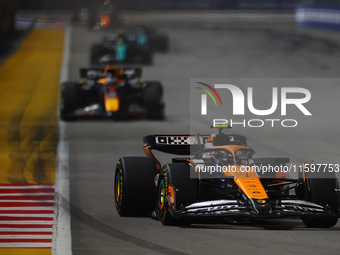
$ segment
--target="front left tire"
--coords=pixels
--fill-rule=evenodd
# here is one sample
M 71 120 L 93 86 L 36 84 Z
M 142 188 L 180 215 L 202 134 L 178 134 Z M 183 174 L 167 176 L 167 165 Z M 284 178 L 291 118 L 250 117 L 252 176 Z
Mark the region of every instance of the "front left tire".
M 147 216 L 155 209 L 155 196 L 156 192 L 154 179 L 158 172 L 155 160 L 151 158 L 143 157 L 124 157 L 120 158 L 116 166 L 115 175 L 114 194 L 116 210 L 120 216 Z
M 79 100 L 80 94 L 79 84 L 76 82 L 65 82 L 61 84 L 61 92 L 60 113 L 60 118 L 65 121 L 67 121 L 74 120 L 76 117 L 72 115 L 72 112 L 77 109 L 80 99 Z
M 148 82 L 144 90 L 144 98 L 146 105 L 147 114 L 147 118 L 153 120 L 160 120 L 164 119 L 164 113 L 163 92 L 163 88 L 161 83 L 159 82 Z

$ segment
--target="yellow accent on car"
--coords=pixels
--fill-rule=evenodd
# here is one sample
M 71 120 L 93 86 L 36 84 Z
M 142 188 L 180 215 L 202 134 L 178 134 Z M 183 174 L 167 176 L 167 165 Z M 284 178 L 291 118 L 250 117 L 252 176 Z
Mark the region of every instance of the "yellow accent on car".
M 119 98 L 106 98 L 105 101 L 105 107 L 106 111 L 113 112 L 117 112 L 119 109 Z

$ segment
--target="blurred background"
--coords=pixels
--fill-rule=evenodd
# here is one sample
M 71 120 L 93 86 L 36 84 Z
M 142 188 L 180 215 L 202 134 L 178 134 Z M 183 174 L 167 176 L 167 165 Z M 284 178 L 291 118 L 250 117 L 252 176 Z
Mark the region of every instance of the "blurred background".
M 300 163 L 310 159 L 323 159 L 328 162 L 339 162 L 339 105 L 340 33 L 340 0 L 118 0 L 114 1 L 94 0 L 0 0 L 0 65 L 9 67 L 0 71 L 0 88 L 7 89 L 7 94 L 0 91 L 0 100 L 7 106 L 13 105 L 12 112 L 0 107 L 1 132 L 0 149 L 7 146 L 15 149 L 1 153 L 4 159 L 21 163 L 29 159 L 25 173 L 34 170 L 39 173 L 54 167 L 54 161 L 60 160 L 61 166 L 70 171 L 70 202 L 72 206 L 72 247 L 75 255 L 110 254 L 116 249 L 122 253 L 150 254 L 150 249 L 157 255 L 162 248 L 171 255 L 180 251 L 186 254 L 212 254 L 214 250 L 219 254 L 224 254 L 226 250 L 239 254 L 243 251 L 252 254 L 255 246 L 259 254 L 274 248 L 277 254 L 318 254 L 335 253 L 339 251 L 339 243 L 333 231 L 307 231 L 300 221 L 280 222 L 275 225 L 260 223 L 251 226 L 245 225 L 187 228 L 163 228 L 159 222 L 144 218 L 120 218 L 114 210 L 113 183 L 115 164 L 121 156 L 143 156 L 141 137 L 152 134 L 190 134 L 189 90 L 190 78 L 302 78 L 299 86 L 309 88 L 312 94 L 313 105 L 308 107 L 314 116 L 303 123 L 296 129 L 270 128 L 257 129 L 235 128 L 232 132 L 246 136 L 250 145 L 259 157 L 290 157 L 292 163 Z M 69 62 L 65 67 L 68 81 L 79 81 L 79 68 L 91 66 L 90 49 L 93 44 L 100 42 L 107 33 L 116 31 L 117 27 L 131 24 L 151 26 L 169 37 L 169 51 L 155 54 L 152 65 L 143 66 L 143 78 L 163 82 L 166 117 L 164 121 L 150 121 L 146 120 L 128 121 L 96 120 L 67 122 L 59 121 L 57 117 L 59 80 L 62 50 L 69 47 Z M 103 8 L 112 14 L 113 22 L 117 16 L 117 26 L 101 30 L 94 23 Z M 268 87 L 260 84 L 257 88 L 256 101 L 260 109 L 268 109 Z M 65 161 L 55 157 L 57 141 L 67 143 L 69 155 Z M 22 55 L 18 56 L 15 63 L 8 61 L 23 40 L 30 43 L 24 45 Z M 54 182 L 49 176 L 35 174 L 39 177 L 36 182 Z M 162 163 L 170 162 L 172 155 L 156 155 Z M 210 133 L 205 124 L 193 118 L 194 127 L 207 128 L 206 133 Z M 54 103 L 45 112 L 41 112 L 45 101 Z M 38 93 L 48 91 L 49 101 Z M 52 66 L 46 54 L 51 54 L 55 61 Z M 69 45 L 64 47 L 64 35 L 69 37 Z M 240 247 L 240 240 L 247 240 L 247 245 Z M 23 97 L 22 101 L 14 97 L 18 93 Z M 176 243 L 176 251 L 168 251 Z M 15 167 L 23 172 L 22 164 Z M 226 228 L 244 231 L 225 231 Z M 49 167 L 41 162 L 52 162 Z M 29 112 L 30 103 L 35 105 Z M 12 171 L 14 167 L 3 170 Z M 67 29 L 69 23 L 72 30 Z
M 187 10 L 198 9 L 205 10 L 228 9 L 293 9 L 297 3 L 302 2 L 298 0 L 228 0 L 230 1 L 222 0 L 117 0 L 113 2 L 122 10 Z M 20 9 L 30 9 L 39 10 L 37 9 L 54 10 L 56 9 L 67 10 L 96 4 L 101 1 L 91 0 L 73 0 L 69 1 L 65 0 L 56 1 L 40 0 L 18 0 Z M 336 3 L 340 1 L 313 1 L 315 2 L 321 2 Z M 304 1 L 307 2 L 313 2 L 311 1 Z
M 297 24 L 317 27 L 323 27 L 339 29 L 340 25 L 340 0 L 227 0 L 133 0 L 61 0 L 57 1 L 41 0 L 0 0 L 0 38 L 14 30 L 15 24 L 15 13 L 18 11 L 37 11 L 41 10 L 48 11 L 68 11 L 73 13 L 75 18 L 91 18 L 99 8 L 105 5 L 110 6 L 110 11 L 116 13 L 123 11 L 188 11 L 192 10 L 199 11 L 213 11 L 222 10 L 245 11 L 269 11 L 295 13 L 295 19 Z
M 336 5 L 340 3 L 340 0 L 227 0 L 153 0 L 118 0 L 112 1 L 122 10 L 189 10 L 198 9 L 205 10 L 228 9 L 235 9 L 276 10 L 291 10 L 295 8 L 297 4 L 304 4 L 311 5 L 315 4 L 330 5 Z M 70 10 L 97 4 L 103 1 L 93 0 L 61 0 L 57 1 L 41 0 L 17 0 L 19 8 L 25 10 Z

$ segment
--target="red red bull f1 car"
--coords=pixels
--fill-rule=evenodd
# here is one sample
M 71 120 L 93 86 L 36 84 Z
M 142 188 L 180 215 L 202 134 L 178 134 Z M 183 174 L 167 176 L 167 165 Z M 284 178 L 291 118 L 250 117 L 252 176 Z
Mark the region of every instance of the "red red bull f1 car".
M 298 178 L 290 178 L 289 173 L 284 170 L 290 158 L 254 158 L 254 150 L 247 145 L 246 137 L 239 135 L 225 134 L 221 128 L 219 133 L 210 135 L 150 135 L 143 138 L 146 157 L 126 157 L 120 158 L 116 166 L 115 175 L 115 205 L 119 216 L 145 216 L 151 213 L 164 225 L 188 225 L 201 221 L 221 219 L 241 220 L 248 219 L 289 218 L 300 218 L 307 227 L 327 228 L 336 225 L 339 215 L 339 186 L 337 177 L 332 169 L 326 166 L 320 171 L 315 171 L 315 165 L 312 161 L 304 162 L 299 170 Z M 153 150 L 169 153 L 183 156 L 173 158 L 171 162 L 163 165 L 154 157 Z M 267 169 L 277 169 L 271 172 Z
M 81 80 L 77 82 L 65 82 L 61 84 L 60 118 L 65 121 L 73 120 L 82 117 L 96 116 L 103 117 L 109 117 L 115 119 L 122 119 L 140 117 L 145 117 L 149 119 L 164 119 L 163 87 L 161 83 L 157 81 L 145 81 L 141 79 L 142 68 L 122 68 L 110 65 L 104 69 L 98 68 L 84 68 L 80 69 Z

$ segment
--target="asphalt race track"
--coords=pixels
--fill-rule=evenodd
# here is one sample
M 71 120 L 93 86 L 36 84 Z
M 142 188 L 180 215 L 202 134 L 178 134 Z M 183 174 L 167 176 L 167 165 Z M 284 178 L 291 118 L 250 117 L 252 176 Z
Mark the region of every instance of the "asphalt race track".
M 154 64 L 143 69 L 143 77 L 148 80 L 161 80 L 165 88 L 166 120 L 153 122 L 144 120 L 115 122 L 110 120 L 82 120 L 65 124 L 65 139 L 69 147 L 70 193 L 72 241 L 73 255 L 112 254 L 261 254 L 272 252 L 276 254 L 336 254 L 340 248 L 339 235 L 340 223 L 330 229 L 306 229 L 300 219 L 271 220 L 252 222 L 230 222 L 226 224 L 199 224 L 188 227 L 166 227 L 151 218 L 120 218 L 115 210 L 113 189 L 115 164 L 121 156 L 143 156 L 142 145 L 142 137 L 149 134 L 186 134 L 190 132 L 189 117 L 189 78 L 338 78 L 340 68 L 340 34 L 330 31 L 318 31 L 295 27 L 293 15 L 287 14 L 238 14 L 205 14 L 201 13 L 175 14 L 164 13 L 156 15 L 144 15 L 126 14 L 124 18 L 125 22 L 149 24 L 168 34 L 171 40 L 169 53 L 155 55 Z M 256 150 L 257 154 L 268 155 L 288 156 L 301 163 L 309 155 L 325 154 L 329 160 L 336 161 L 339 156 L 338 144 L 339 116 L 338 112 L 340 89 L 335 85 L 325 88 L 321 85 L 310 89 L 318 99 L 318 105 L 323 106 L 319 114 L 318 107 L 310 106 L 315 115 L 309 126 L 303 126 L 295 131 L 283 131 L 278 134 L 270 131 L 242 129 L 232 131 L 247 136 L 250 145 Z M 72 30 L 69 80 L 78 80 L 79 67 L 89 67 L 89 49 L 91 44 L 98 41 L 105 32 L 101 31 L 90 31 L 83 27 L 73 26 Z M 161 156 L 163 164 L 171 157 Z M 260 101 L 265 99 L 258 95 Z M 207 127 L 206 133 L 210 133 Z

